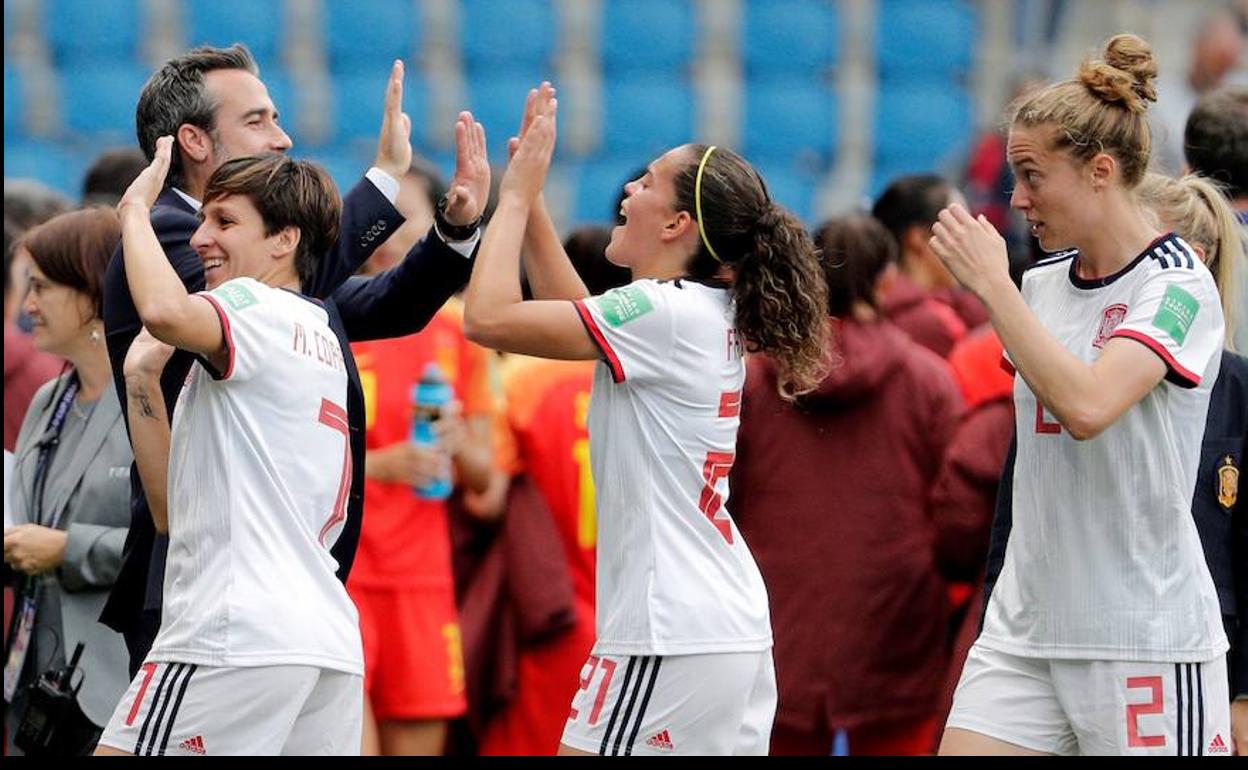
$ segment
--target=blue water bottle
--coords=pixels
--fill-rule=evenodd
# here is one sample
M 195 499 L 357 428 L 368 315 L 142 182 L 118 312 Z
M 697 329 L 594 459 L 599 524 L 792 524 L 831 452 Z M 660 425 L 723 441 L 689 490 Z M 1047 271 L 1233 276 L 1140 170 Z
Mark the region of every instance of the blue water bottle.
M 444 408 L 453 400 L 453 392 L 442 371 L 436 363 L 429 363 L 422 374 L 422 379 L 412 388 L 413 418 L 411 435 L 414 445 L 436 449 L 438 442 L 434 428 L 436 421 L 442 417 Z M 418 496 L 426 499 L 441 500 L 449 497 L 453 487 L 448 463 L 445 473 L 423 485 L 415 486 L 414 491 Z

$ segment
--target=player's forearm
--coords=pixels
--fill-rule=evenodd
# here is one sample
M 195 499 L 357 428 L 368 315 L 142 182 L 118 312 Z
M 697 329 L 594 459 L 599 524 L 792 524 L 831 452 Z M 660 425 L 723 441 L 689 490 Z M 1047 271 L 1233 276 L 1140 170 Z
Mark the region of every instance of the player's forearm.
M 168 463 L 170 443 L 170 428 L 158 377 L 127 375 L 128 422 L 136 465 L 156 530 L 161 533 L 168 533 L 167 496 Z
M 506 335 L 505 322 L 510 307 L 523 301 L 519 278 L 520 262 L 520 249 L 531 206 L 518 196 L 505 196 L 500 201 L 490 225 L 485 231 L 465 297 L 465 334 L 473 341 L 486 347 L 501 349 L 497 337 Z
M 589 296 L 589 292 L 572 265 L 562 244 L 545 205 L 543 196 L 539 196 L 529 215 L 524 242 L 524 257 L 525 273 L 535 299 L 558 300 L 577 300 Z
M 993 326 L 999 335 L 1015 369 L 1024 379 L 1046 409 L 1077 439 L 1090 438 L 1104 428 L 1106 405 L 1101 403 L 1107 387 L 1114 387 L 1100 382 L 1093 368 L 1079 359 L 1052 336 L 1026 304 L 1021 294 L 1010 283 L 986 293 L 984 298 Z
M 141 319 L 153 336 L 164 342 L 174 344 L 180 326 L 191 317 L 189 306 L 192 300 L 181 280 L 166 257 L 150 222 L 150 209 L 136 205 L 127 205 L 121 209 L 123 254 L 129 290 Z

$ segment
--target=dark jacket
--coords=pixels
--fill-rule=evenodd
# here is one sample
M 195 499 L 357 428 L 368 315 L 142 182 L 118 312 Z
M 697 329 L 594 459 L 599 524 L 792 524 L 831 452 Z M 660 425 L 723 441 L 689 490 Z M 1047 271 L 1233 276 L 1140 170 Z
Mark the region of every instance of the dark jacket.
M 332 326 L 340 339 L 349 376 L 348 405 L 353 469 L 364 469 L 365 410 L 359 377 L 346 340 L 399 336 L 419 331 L 451 294 L 467 280 L 471 263 L 436 237 L 428 237 L 417 244 L 400 265 L 374 278 L 349 277 L 405 220 L 371 182 L 361 180 L 344 199 L 340 236 L 303 290 L 312 298 L 324 298 Z M 166 540 L 156 534 L 137 472 L 132 473 L 132 521 L 126 548 L 126 559 L 100 620 L 127 635 L 132 671 L 137 669 L 158 630 Z M 204 289 L 202 262 L 189 243 L 200 222 L 194 209 L 172 189 L 165 189 L 152 209 L 151 222 L 166 255 L 190 293 Z M 128 288 L 120 245 L 107 270 L 104 291 L 104 318 L 110 358 L 123 411 L 127 406 L 123 366 L 126 353 L 142 326 Z M 338 577 L 345 582 L 354 558 L 363 514 L 363 472 L 353 474 L 346 527 L 330 552 L 339 565 Z M 183 351 L 176 351 L 161 377 L 162 391 L 170 416 L 194 358 Z
M 934 714 L 944 665 L 946 625 L 945 585 L 936 568 L 936 535 L 928 509 L 928 496 L 943 453 L 963 409 L 947 364 L 887 322 L 835 321 L 833 370 L 818 389 L 791 406 L 777 396 L 775 365 L 763 355 L 749 358 L 737 450 L 727 505 L 758 563 L 769 593 L 779 694 L 776 725 L 806 733 L 904 720 Z

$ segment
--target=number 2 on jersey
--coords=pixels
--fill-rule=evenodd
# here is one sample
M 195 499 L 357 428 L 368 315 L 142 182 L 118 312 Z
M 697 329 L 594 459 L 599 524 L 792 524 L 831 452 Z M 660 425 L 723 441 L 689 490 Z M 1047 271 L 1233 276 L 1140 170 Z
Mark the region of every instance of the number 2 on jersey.
M 331 515 L 320 531 L 318 539 L 322 546 L 328 547 L 326 539 L 335 526 L 347 518 L 346 507 L 350 486 L 352 463 L 347 412 L 340 406 L 326 399 L 322 399 L 318 421 L 344 436 L 344 459 L 336 497 Z
M 704 485 L 699 502 L 699 508 L 730 545 L 733 541 L 730 522 L 727 517 L 717 518 L 722 505 L 722 496 L 714 489 L 719 480 L 728 476 L 735 459 L 735 453 L 709 451 L 703 466 Z

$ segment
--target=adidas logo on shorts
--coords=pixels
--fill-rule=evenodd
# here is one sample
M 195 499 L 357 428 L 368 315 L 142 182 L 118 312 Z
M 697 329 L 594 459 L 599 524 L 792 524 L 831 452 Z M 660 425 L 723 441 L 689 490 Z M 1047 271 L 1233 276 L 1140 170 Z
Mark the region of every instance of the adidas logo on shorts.
M 202 736 L 197 735 L 181 742 L 178 746 L 179 748 L 189 752 L 201 755 L 207 755 Z
M 675 749 L 670 737 L 669 731 L 666 729 L 651 737 L 646 741 L 646 745 L 650 746 L 657 749 L 670 751 Z
M 1210 754 L 1229 754 L 1229 749 L 1219 732 L 1214 738 L 1213 738 L 1208 747 L 1207 752 Z

